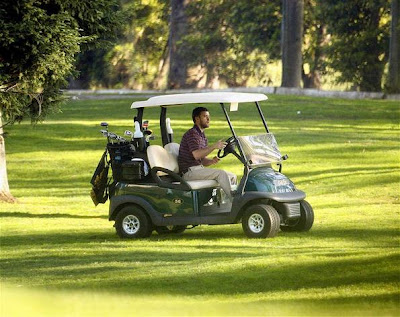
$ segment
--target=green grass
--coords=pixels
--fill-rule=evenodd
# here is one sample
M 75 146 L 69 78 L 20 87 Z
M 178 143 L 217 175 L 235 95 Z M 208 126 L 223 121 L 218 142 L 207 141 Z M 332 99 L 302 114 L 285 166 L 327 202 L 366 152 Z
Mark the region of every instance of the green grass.
M 22 124 L 10 127 L 6 145 L 10 188 L 19 201 L 16 205 L 0 203 L 1 231 L 1 316 L 57 316 L 168 315 L 345 315 L 394 316 L 400 314 L 399 279 L 399 239 L 400 149 L 399 108 L 396 102 L 377 100 L 362 100 L 358 101 L 281 96 L 271 96 L 269 101 L 261 103 L 271 130 L 275 134 L 282 153 L 289 153 L 283 172 L 292 179 L 298 188 L 304 190 L 315 211 L 315 225 L 309 233 L 281 233 L 274 239 L 252 240 L 245 237 L 240 225 L 202 226 L 179 235 L 161 236 L 154 233 L 148 240 L 120 240 L 108 219 L 108 203 L 94 207 L 89 196 L 91 176 L 106 144 L 99 132 L 99 121 L 109 121 L 110 130 L 121 134 L 132 126 L 133 111 L 129 109 L 132 100 L 71 101 L 63 107 L 63 112 L 38 125 Z M 238 113 L 229 113 L 239 135 L 262 132 L 257 116 L 248 105 L 241 105 Z M 229 136 L 229 130 L 217 106 L 210 106 L 212 121 L 207 133 L 210 143 Z M 169 112 L 177 142 L 190 125 L 190 108 L 175 107 Z M 220 161 L 221 166 L 240 175 L 243 170 L 232 155 Z M 160 143 L 157 110 L 145 114 L 157 136 L 156 143 Z

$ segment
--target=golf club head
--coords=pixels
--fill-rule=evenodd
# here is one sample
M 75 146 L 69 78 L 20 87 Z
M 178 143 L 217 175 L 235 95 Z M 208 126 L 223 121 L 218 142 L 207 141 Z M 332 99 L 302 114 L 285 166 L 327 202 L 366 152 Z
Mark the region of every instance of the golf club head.
M 129 130 L 125 130 L 124 135 L 132 137 L 133 135 L 133 133 Z
M 118 137 L 115 133 L 109 132 L 108 135 L 109 138 L 113 140 L 117 140 Z
M 126 142 L 126 139 L 122 137 L 117 135 L 116 139 L 118 140 L 116 141 L 122 142 Z
M 100 126 L 104 127 L 108 127 L 108 123 L 106 122 L 102 122 L 101 121 Z

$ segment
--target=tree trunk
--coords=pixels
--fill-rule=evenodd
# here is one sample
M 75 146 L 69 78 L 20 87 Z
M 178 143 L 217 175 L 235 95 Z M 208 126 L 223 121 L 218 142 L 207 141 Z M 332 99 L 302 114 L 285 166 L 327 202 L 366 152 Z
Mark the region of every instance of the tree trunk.
M 314 32 L 315 42 L 314 48 L 312 50 L 310 66 L 309 74 L 305 74 L 304 65 L 302 67 L 302 74 L 303 88 L 321 89 L 321 67 L 323 58 L 322 47 L 325 40 L 325 33 L 324 26 L 318 23 L 315 27 L 316 31 Z
M 391 7 L 391 25 L 390 36 L 389 59 L 389 75 L 387 87 L 388 87 L 388 92 L 393 93 L 400 93 L 400 61 L 399 63 L 400 55 L 400 40 L 399 36 L 400 30 L 400 23 L 399 14 L 400 0 L 392 0 Z
M 184 37 L 187 33 L 187 18 L 185 10 L 190 0 L 171 0 L 171 19 L 170 24 L 169 47 L 170 64 L 167 87 L 171 89 L 188 88 L 187 78 L 188 80 L 188 63 L 185 53 L 186 46 L 183 40 Z
M 321 87 L 321 78 L 319 70 L 312 70 L 307 74 L 305 73 L 304 68 L 303 66 L 302 69 L 302 74 L 303 88 L 316 89 L 320 89 Z
M 0 201 L 11 202 L 16 202 L 16 199 L 11 195 L 8 182 L 6 164 L 5 149 L 5 145 L 3 132 L 2 113 L 0 108 Z
M 166 79 L 168 75 L 168 71 L 170 63 L 169 58 L 170 58 L 169 49 L 169 41 L 167 41 L 163 52 L 162 59 L 160 62 L 159 66 L 159 70 L 157 75 L 152 85 L 154 89 L 165 89 L 167 84 Z
M 302 68 L 302 52 L 303 30 L 304 0 L 283 0 L 282 38 L 282 87 L 300 87 Z

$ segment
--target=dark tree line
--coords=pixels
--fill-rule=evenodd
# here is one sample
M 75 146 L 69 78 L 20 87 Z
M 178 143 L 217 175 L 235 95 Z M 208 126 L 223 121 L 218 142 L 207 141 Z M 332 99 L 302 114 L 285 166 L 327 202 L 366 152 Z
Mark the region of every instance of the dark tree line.
M 90 52 L 85 54 L 100 57 L 103 68 L 95 67 L 96 73 L 87 72 L 87 59 L 81 56 L 77 67 L 82 70 L 83 86 L 87 88 L 92 86 L 142 88 L 181 88 L 230 86 L 269 85 L 271 81 L 272 64 L 281 61 L 282 65 L 282 86 L 291 87 L 320 88 L 323 81 L 328 78 L 346 84 L 356 90 L 371 91 L 399 91 L 398 75 L 399 43 L 398 0 L 352 0 L 348 1 L 328 0 L 200 0 L 160 0 L 147 4 L 125 0 L 123 9 L 131 19 L 117 45 L 102 54 Z M 102 69 L 109 69 L 106 73 L 98 74 Z M 92 64 L 100 64 L 95 57 Z

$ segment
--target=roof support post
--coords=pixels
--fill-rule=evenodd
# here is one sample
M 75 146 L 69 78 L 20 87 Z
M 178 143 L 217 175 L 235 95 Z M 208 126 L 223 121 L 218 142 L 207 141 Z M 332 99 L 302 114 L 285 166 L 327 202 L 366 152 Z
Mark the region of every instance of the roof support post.
M 240 142 L 238 142 L 238 139 L 236 134 L 234 130 L 231 122 L 227 111 L 223 103 L 221 103 L 221 107 L 223 111 L 229 126 L 233 136 L 234 136 L 236 143 L 240 153 L 240 159 L 238 156 L 238 158 L 242 163 L 246 165 L 247 163 L 244 154 L 244 152 L 241 146 Z
M 141 130 L 142 128 L 142 121 L 144 109 L 142 106 L 141 108 L 137 108 L 137 116 L 134 117 L 134 122 L 137 121 L 139 122 L 140 128 Z M 133 127 L 135 126 L 134 124 Z
M 171 142 L 171 141 L 168 134 L 166 124 L 166 118 L 167 108 L 165 107 L 161 107 L 160 120 L 160 127 L 162 139 L 162 142 L 163 146 Z
M 255 103 L 260 116 L 262 120 L 262 121 L 267 133 L 270 133 L 269 130 L 268 126 L 262 111 L 258 102 L 256 101 Z

